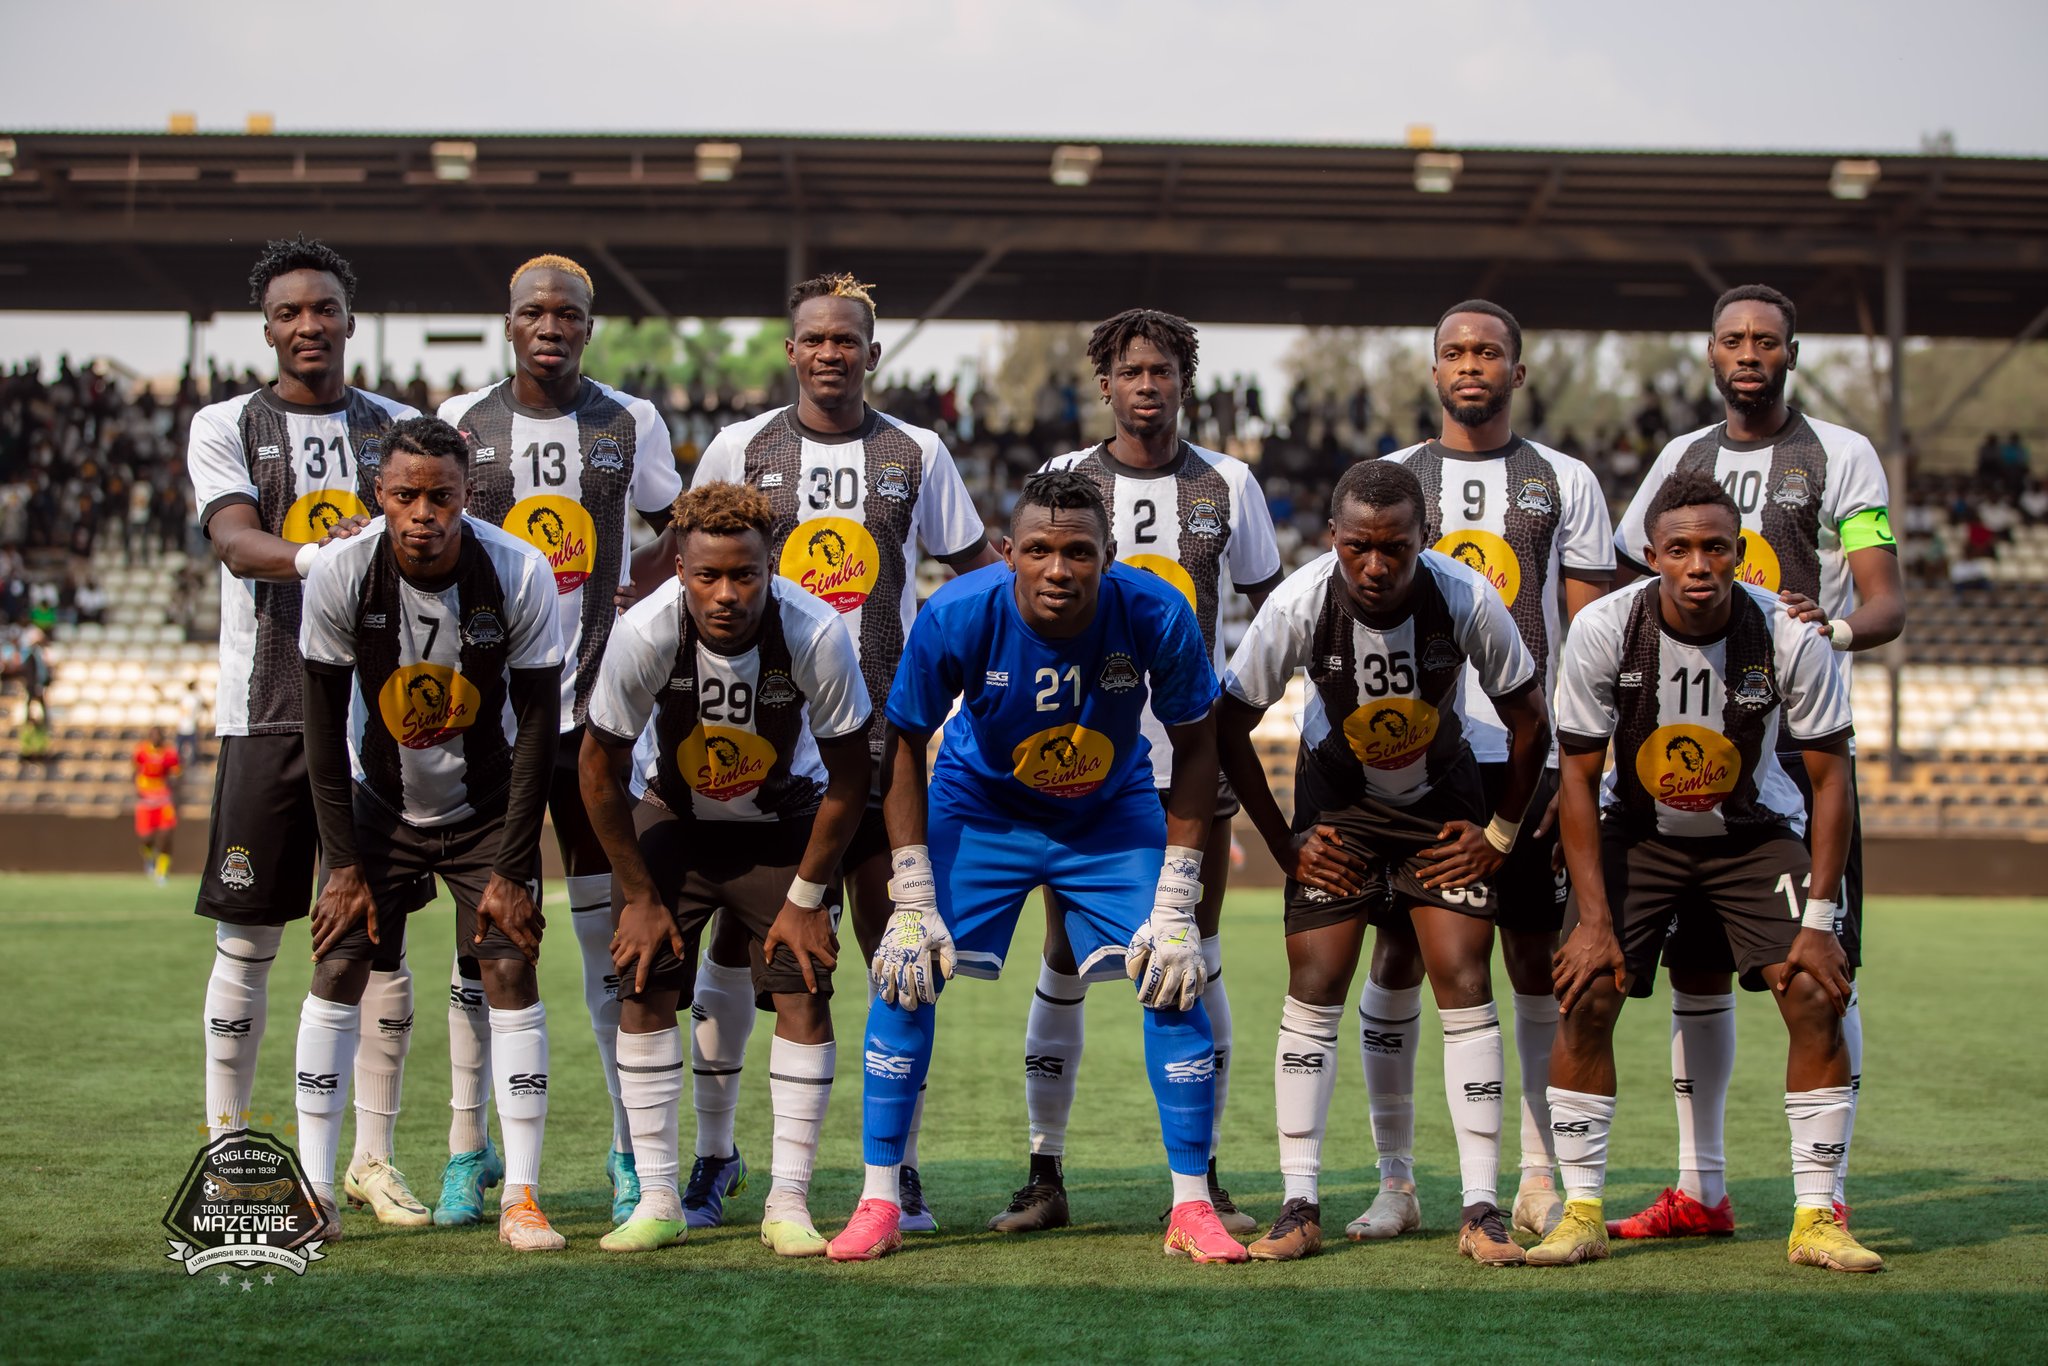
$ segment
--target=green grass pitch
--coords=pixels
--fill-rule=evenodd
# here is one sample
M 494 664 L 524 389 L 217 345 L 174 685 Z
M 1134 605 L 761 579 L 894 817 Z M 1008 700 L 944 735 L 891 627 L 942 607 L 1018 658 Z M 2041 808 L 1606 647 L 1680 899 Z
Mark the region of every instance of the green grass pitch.
M 1454 1255 L 1455 1161 L 1429 1017 L 1417 1086 L 1419 1176 L 1426 1230 L 1391 1245 L 1349 1245 L 1340 1234 L 1374 1184 L 1353 1021 L 1326 1148 L 1325 1208 L 1335 1246 L 1303 1264 L 1199 1268 L 1159 1253 L 1165 1174 L 1129 991 L 1097 988 L 1069 1149 L 1075 1229 L 1017 1241 L 979 1231 L 1022 1177 L 1025 1130 L 1019 1057 L 1039 929 L 1031 907 L 1003 983 L 957 982 L 944 999 L 922 1151 L 925 1187 L 944 1232 L 911 1236 L 902 1255 L 864 1266 L 777 1262 L 755 1235 L 769 1154 L 764 1022 L 756 1031 L 737 1132 L 760 1177 L 731 1207 L 737 1223 L 660 1254 L 622 1259 L 598 1251 L 608 1201 L 601 1170 L 608 1128 L 570 935 L 559 926 L 541 962 L 553 1033 L 553 1090 L 542 1202 L 571 1242 L 566 1254 L 522 1257 L 501 1248 L 492 1229 L 389 1231 L 351 1213 L 346 1241 L 304 1277 L 244 1291 L 169 1263 L 159 1219 L 201 1140 L 199 1012 L 211 941 L 187 882 L 156 890 L 140 878 L 0 876 L 0 1156 L 0 1316 L 9 1360 L 503 1360 L 974 1358 L 989 1360 L 1679 1359 L 2039 1360 L 2048 1280 L 2048 1074 L 2029 1002 L 2048 953 L 2048 903 L 1877 899 L 1871 910 L 1873 957 L 1864 974 L 1869 1051 L 1849 1188 L 1858 1234 L 1891 1262 L 1884 1276 L 1846 1277 L 1785 1264 L 1790 1197 L 1780 1026 L 1767 999 L 1745 996 L 1727 1147 L 1740 1231 L 1732 1241 L 1623 1245 L 1610 1263 L 1555 1271 L 1483 1269 Z M 1269 1066 L 1284 980 L 1277 894 L 1234 895 L 1225 920 L 1237 1054 L 1221 1168 L 1240 1204 L 1269 1219 L 1280 1202 Z M 1625 1012 L 1609 1212 L 1632 1211 L 1670 1179 L 1675 1127 L 1668 1085 L 1668 1001 Z M 431 1203 L 446 1141 L 445 973 L 453 916 L 445 901 L 412 919 L 418 1021 L 398 1135 L 398 1161 Z M 836 1231 L 858 1196 L 859 1069 L 847 1044 L 812 1197 L 821 1226 Z M 309 972 L 300 928 L 276 967 L 255 1107 L 286 1131 L 296 1010 Z M 836 1010 L 842 1040 L 859 1038 L 859 965 L 847 962 Z

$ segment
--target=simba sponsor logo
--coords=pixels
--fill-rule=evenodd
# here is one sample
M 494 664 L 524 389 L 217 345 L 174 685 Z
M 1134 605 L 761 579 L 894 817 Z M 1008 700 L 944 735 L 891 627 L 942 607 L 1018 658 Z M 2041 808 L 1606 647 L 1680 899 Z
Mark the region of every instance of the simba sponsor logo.
M 1704 812 L 1718 807 L 1735 787 L 1741 771 L 1741 758 L 1733 745 L 1721 734 L 1695 724 L 1679 723 L 1657 728 L 1639 749 L 1635 757 L 1636 774 L 1644 789 L 1659 803 L 1685 812 Z
M 780 573 L 844 614 L 860 609 L 873 590 L 879 575 L 880 555 L 873 538 L 862 524 L 847 518 L 829 517 L 810 520 L 798 525 L 784 543 L 780 561 Z
M 1433 548 L 1479 573 L 1499 594 L 1504 604 L 1512 607 L 1519 595 L 1521 574 L 1518 556 L 1506 541 L 1492 532 L 1473 527 L 1445 534 Z
M 482 705 L 481 694 L 459 671 L 441 664 L 419 663 L 393 671 L 378 693 L 378 709 L 389 734 L 407 749 L 428 749 L 452 741 L 475 722 Z
M 1115 747 L 1107 736 L 1072 723 L 1034 734 L 1013 749 L 1013 775 L 1024 785 L 1045 795 L 1069 799 L 1085 796 L 1097 789 L 1106 779 L 1115 760 Z
M 558 595 L 576 591 L 588 580 L 595 566 L 595 526 L 588 512 L 574 499 L 552 494 L 539 494 L 518 501 L 507 515 L 501 527 L 539 550 L 547 560 L 555 579 Z

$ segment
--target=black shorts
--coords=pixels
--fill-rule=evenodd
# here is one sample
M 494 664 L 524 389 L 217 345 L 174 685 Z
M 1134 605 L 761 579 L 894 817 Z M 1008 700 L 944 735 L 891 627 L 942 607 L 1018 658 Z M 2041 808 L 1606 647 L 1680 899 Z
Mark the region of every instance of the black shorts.
M 207 860 L 195 909 L 197 914 L 220 921 L 243 925 L 281 926 L 309 915 L 319 850 L 316 815 L 305 759 L 302 734 L 221 736 L 212 799 Z
M 1684 916 L 1662 954 L 1664 967 L 1681 972 L 1724 973 L 1736 971 L 1734 958 L 1717 922 L 1711 917 Z M 1861 923 L 1863 892 L 1863 860 L 1860 803 L 1856 790 L 1853 756 L 1850 763 L 1852 823 L 1844 873 L 1837 895 L 1842 911 L 1841 940 L 1851 971 L 1861 966 Z M 1813 794 L 1802 751 L 1779 751 L 1778 761 L 1800 789 L 1806 802 L 1810 832 Z
M 364 925 L 355 928 L 326 955 L 343 960 L 370 960 L 377 971 L 394 970 L 403 955 L 406 917 L 422 905 L 417 892 L 422 878 L 440 877 L 457 904 L 456 953 L 465 976 L 474 975 L 474 959 L 523 959 L 522 953 L 495 923 L 478 944 L 476 910 L 492 877 L 504 819 L 502 808 L 476 813 L 454 824 L 429 828 L 411 826 L 358 786 L 354 793 L 354 821 L 358 863 L 377 909 L 379 942 L 373 944 Z M 540 897 L 540 855 L 535 848 L 527 881 L 529 894 Z
M 1684 922 L 1712 929 L 1727 951 L 1745 990 L 1764 990 L 1761 969 L 1783 962 L 1801 927 L 1810 861 L 1805 844 L 1783 830 L 1694 839 L 1630 838 L 1617 830 L 1602 829 L 1602 863 L 1607 900 L 1630 977 L 1630 996 L 1649 997 L 1667 942 Z M 1567 935 L 1578 923 L 1577 896 L 1572 897 L 1564 926 Z
M 748 932 L 748 962 L 759 1008 L 772 1008 L 772 995 L 808 993 L 801 967 L 788 945 L 778 945 L 773 961 L 764 963 L 759 949 L 782 907 L 810 838 L 813 817 L 771 822 L 700 821 L 681 817 L 652 801 L 641 801 L 633 813 L 639 846 L 657 893 L 682 931 L 685 955 L 680 959 L 664 944 L 649 974 L 649 991 L 690 991 L 702 932 L 716 910 L 737 916 Z M 831 996 L 830 971 L 813 963 L 818 996 Z M 634 998 L 631 973 L 621 973 L 620 999 Z M 623 893 L 614 878 L 614 924 L 623 908 Z
M 1491 878 L 1496 896 L 1495 919 L 1500 929 L 1527 934 L 1556 934 L 1562 926 L 1569 889 L 1569 877 L 1561 868 L 1553 872 L 1552 859 L 1558 840 L 1556 825 L 1540 838 L 1533 832 L 1558 790 L 1558 770 L 1545 768 L 1523 819 L 1521 829 L 1503 864 Z M 1479 764 L 1487 812 L 1496 811 L 1506 780 L 1508 764 Z
M 1212 822 L 1228 822 L 1241 811 L 1241 804 L 1227 777 L 1219 774 L 1216 805 L 1212 815 Z M 1157 791 L 1163 807 L 1169 806 L 1170 787 L 1158 787 Z
M 877 857 L 886 857 L 891 850 L 879 799 L 871 797 L 863 809 L 854 833 L 841 862 L 842 875 Z
M 1321 823 L 1335 827 L 1347 847 L 1364 852 L 1371 864 L 1365 887 L 1356 895 L 1340 897 L 1287 880 L 1284 894 L 1284 930 L 1289 935 L 1363 917 L 1373 922 L 1390 913 L 1405 915 L 1410 905 L 1419 903 L 1491 920 L 1495 906 L 1490 880 L 1459 889 L 1424 888 L 1418 852 L 1433 845 L 1447 820 L 1486 821 L 1478 766 L 1466 757 L 1453 766 L 1424 797 L 1410 807 L 1397 807 L 1366 797 L 1329 809 L 1320 809 L 1320 782 L 1305 763 L 1298 771 L 1293 829 L 1299 832 Z

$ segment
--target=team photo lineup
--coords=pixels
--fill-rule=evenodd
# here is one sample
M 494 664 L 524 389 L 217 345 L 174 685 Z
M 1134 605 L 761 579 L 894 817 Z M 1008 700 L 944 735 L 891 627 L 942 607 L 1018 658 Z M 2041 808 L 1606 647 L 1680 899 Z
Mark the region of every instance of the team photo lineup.
M 1446 298 L 1428 326 L 1439 435 L 1342 468 L 1328 499 L 1325 551 L 1288 571 L 1256 466 L 1190 439 L 1200 339 L 1183 317 L 1137 305 L 1094 326 L 1085 351 L 1114 434 L 1023 477 L 1004 527 L 987 526 L 943 438 L 869 403 L 886 282 L 827 271 L 785 298 L 795 402 L 727 426 L 683 469 L 656 406 L 583 373 L 600 303 L 584 265 L 545 250 L 518 265 L 501 300 L 511 375 L 426 411 L 349 384 L 357 272 L 335 248 L 304 236 L 267 242 L 250 269 L 275 381 L 197 413 L 186 458 L 195 516 L 220 564 L 219 754 L 198 907 L 215 936 L 202 1013 L 207 1137 L 251 1128 L 264 1034 L 294 1028 L 295 1147 L 336 1265 L 363 1219 L 399 1229 L 494 1224 L 510 1252 L 563 1250 L 540 1173 L 550 1110 L 550 1033 L 589 1024 L 610 1112 L 605 1252 L 686 1260 L 691 1232 L 757 1218 L 763 1258 L 916 1258 L 919 1234 L 981 1226 L 989 1243 L 1049 1233 L 1086 1217 L 1065 1173 L 1091 991 L 1129 995 L 1157 1121 L 1111 1157 L 1153 1170 L 1166 1254 L 1206 1264 L 1298 1261 L 1338 1241 L 1428 1240 L 1485 1267 L 1589 1264 L 1621 1241 L 1733 1234 L 1724 1138 L 1739 991 L 1766 993 L 1783 1022 L 1791 1213 L 1777 1215 L 1791 1265 L 1850 1273 L 1886 1266 L 1852 1231 L 1847 1174 L 1864 1060 L 1858 988 L 1864 885 L 1849 659 L 1901 635 L 1907 604 L 1885 470 L 1870 439 L 1788 401 L 1799 345 L 1797 301 L 1763 282 L 1725 288 L 1696 336 L 1722 415 L 1662 446 L 1616 520 L 1589 466 L 1514 429 L 1526 340 L 1514 314 L 1485 298 Z M 964 1211 L 924 1181 L 927 1082 L 951 995 L 1008 970 L 1036 981 L 1026 1016 L 1011 1021 L 1027 1118 L 1007 1208 Z M 1242 1208 L 1218 1176 L 1231 1085 L 1262 1086 L 1268 1036 L 1235 1026 L 1224 948 L 1248 937 L 1225 910 L 1238 822 L 1283 875 L 1284 999 L 1269 1001 L 1276 1148 L 1229 1155 L 1233 1170 L 1278 1168 L 1278 1207 Z M 1620 1092 L 1616 1031 L 1661 1030 L 1639 1005 L 1667 979 L 1679 1139 L 1668 1187 L 1640 1211 L 1604 1205 L 1610 1133 L 1656 1100 Z M 393 1147 L 416 1003 L 435 1001 L 447 962 L 451 1120 L 438 1190 L 400 1172 Z M 1355 1010 L 1378 1184 L 1365 1207 L 1324 1210 L 1319 1186 L 1348 1010 Z M 858 1084 L 859 1200 L 814 1211 L 810 1191 L 841 1058 L 830 1004 L 840 990 L 868 1000 L 842 1076 Z M 1414 1174 L 1423 991 L 1436 1009 L 1460 1207 L 1424 1213 Z M 178 756 L 157 734 L 138 758 L 136 829 L 162 877 Z M 271 964 L 311 947 L 312 986 L 293 1015 L 269 1005 Z M 542 948 L 581 961 L 582 1009 L 540 993 Z M 1290 783 L 1276 786 L 1253 732 L 1284 722 L 1300 739 Z M 736 1124 L 746 1079 L 769 1096 L 769 1132 Z M 1021 919 L 1034 939 L 1045 907 L 1040 961 L 1006 964 Z M 745 1055 L 759 1013 L 774 1017 L 765 1065 Z M 952 575 L 920 602 L 921 557 Z M 544 841 L 565 875 L 544 887 Z M 1496 945 L 1512 1000 L 1495 999 Z

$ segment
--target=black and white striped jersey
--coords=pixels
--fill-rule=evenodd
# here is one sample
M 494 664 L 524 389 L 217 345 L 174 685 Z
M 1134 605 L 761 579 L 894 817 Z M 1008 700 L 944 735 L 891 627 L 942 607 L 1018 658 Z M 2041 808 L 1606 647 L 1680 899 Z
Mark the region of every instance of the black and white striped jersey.
M 349 746 L 354 781 L 411 826 L 434 827 L 461 821 L 499 798 L 509 785 L 516 726 L 509 689 L 511 671 L 560 668 L 563 663 L 551 566 L 528 542 L 466 515 L 461 522 L 463 543 L 453 582 L 435 592 L 418 588 L 401 575 L 382 518 L 321 554 L 307 580 L 301 647 L 308 666 L 352 669 Z
M 1781 728 L 1794 747 L 1817 747 L 1850 737 L 1851 721 L 1847 682 L 1826 640 L 1809 624 L 1792 617 L 1771 591 L 1737 583 L 1728 627 L 1713 638 L 1686 638 L 1665 625 L 1659 607 L 1661 579 L 1653 577 L 1596 601 L 1578 615 L 1566 642 L 1557 686 L 1556 727 L 1561 739 L 1595 746 L 1612 739 L 1614 762 L 1603 783 L 1602 812 L 1632 834 L 1707 838 L 1747 828 L 1781 826 L 1802 837 L 1807 826 L 1804 799 L 1777 759 Z
M 1042 468 L 1078 470 L 1095 483 L 1109 509 L 1118 562 L 1153 573 L 1176 587 L 1194 611 L 1208 652 L 1219 673 L 1223 662 L 1217 628 L 1225 577 L 1240 592 L 1266 591 L 1280 583 L 1282 568 L 1271 517 L 1263 493 L 1248 465 L 1229 456 L 1182 441 L 1176 460 L 1156 470 L 1131 467 L 1115 459 L 1104 445 L 1055 457 Z M 1140 720 L 1150 746 L 1156 786 L 1170 785 L 1172 750 L 1163 727 L 1148 710 Z
M 1531 684 L 1536 666 L 1494 587 L 1469 567 L 1434 550 L 1419 555 L 1407 618 L 1388 628 L 1373 627 L 1361 618 L 1346 591 L 1335 552 L 1326 553 L 1289 576 L 1266 601 L 1227 665 L 1222 686 L 1232 695 L 1261 711 L 1278 703 L 1296 669 L 1307 668 L 1310 686 L 1301 727 L 1306 756 L 1334 792 L 1404 806 L 1420 800 L 1467 751 L 1458 679 L 1469 661 L 1485 694 L 1499 698 Z
M 682 489 L 667 427 L 652 404 L 585 377 L 576 405 L 567 409 L 531 409 L 515 399 L 512 380 L 451 398 L 441 405 L 439 416 L 462 432 L 470 447 L 467 513 L 512 533 L 544 554 L 553 572 L 560 631 L 566 654 L 562 688 L 561 729 L 566 733 L 582 723 L 606 639 L 617 617 L 612 590 L 629 577 L 629 510 L 655 514 L 668 508 Z
M 253 505 L 264 531 L 296 543 L 317 542 L 336 521 L 375 512 L 374 482 L 382 457 L 384 435 L 395 422 L 420 415 L 414 409 L 373 393 L 349 388 L 336 404 L 318 407 L 284 402 L 269 387 L 200 409 L 192 421 L 186 462 L 202 527 L 224 506 Z M 303 725 L 303 681 L 299 644 L 302 584 L 237 578 L 221 566 L 220 674 L 216 694 L 216 735 L 299 734 Z

